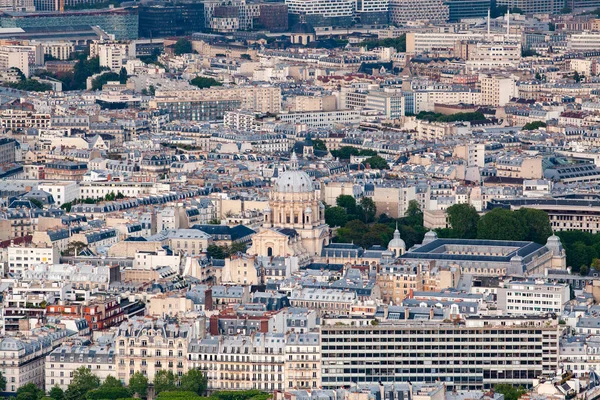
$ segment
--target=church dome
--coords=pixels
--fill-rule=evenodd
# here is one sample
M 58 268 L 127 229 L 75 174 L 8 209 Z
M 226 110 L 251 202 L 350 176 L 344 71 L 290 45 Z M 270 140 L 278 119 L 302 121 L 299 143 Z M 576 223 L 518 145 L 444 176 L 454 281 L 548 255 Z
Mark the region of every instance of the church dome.
M 399 230 L 396 227 L 393 238 L 388 244 L 388 250 L 396 249 L 400 249 L 404 250 L 406 247 L 405 243 L 401 238 Z
M 298 169 L 298 160 L 294 151 L 291 158 L 291 165 L 289 169 L 281 174 L 274 185 L 275 192 L 284 193 L 299 193 L 314 192 L 312 180 L 307 173 Z

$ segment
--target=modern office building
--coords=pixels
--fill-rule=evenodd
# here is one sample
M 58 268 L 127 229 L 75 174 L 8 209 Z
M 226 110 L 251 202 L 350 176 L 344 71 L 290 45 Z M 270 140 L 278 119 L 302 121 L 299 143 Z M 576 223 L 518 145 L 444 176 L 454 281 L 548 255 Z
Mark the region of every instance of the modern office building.
M 115 8 L 113 9 L 100 9 L 80 11 L 50 12 L 36 12 L 32 13 L 4 11 L 0 14 L 0 26 L 3 28 L 52 28 L 61 27 L 66 30 L 73 27 L 88 26 L 94 27 L 98 26 L 107 33 L 115 35 L 115 39 L 137 39 L 138 35 L 138 18 L 137 9 L 133 8 Z
M 390 92 L 373 91 L 366 95 L 366 108 L 377 111 L 387 119 L 398 119 L 404 116 L 405 111 L 404 108 L 404 98 L 402 94 L 398 92 L 394 93 Z
M 352 25 L 353 18 L 355 7 L 355 0 L 285 0 L 288 7 L 290 19 L 290 26 L 297 24 L 302 19 L 311 26 L 322 26 L 345 27 Z
M 200 2 L 183 1 L 172 3 L 163 2 L 145 3 L 139 7 L 139 37 L 144 38 L 153 38 L 173 36 L 182 36 L 204 31 L 205 27 L 204 10 L 204 3 Z
M 481 18 L 487 17 L 487 12 L 491 5 L 491 0 L 446 0 L 445 3 L 449 9 L 449 21 L 459 21 L 464 19 Z
M 527 14 L 546 14 L 544 13 L 556 14 L 560 12 L 564 7 L 566 3 L 562 0 L 496 0 L 496 6 L 506 6 L 510 9 L 517 8 Z
M 356 0 L 355 19 L 355 23 L 363 25 L 387 25 L 389 22 L 389 0 Z
M 325 319 L 321 331 L 322 385 L 324 389 L 336 389 L 357 384 L 386 384 L 402 382 L 443 382 L 449 389 L 464 390 L 479 390 L 503 383 L 514 385 L 530 385 L 533 379 L 554 375 L 558 366 L 559 338 L 560 334 L 559 324 L 555 317 L 550 315 L 535 317 L 487 317 L 477 316 L 467 317 L 462 324 L 429 320 L 422 321 L 408 320 L 386 320 L 373 325 L 369 319 L 353 320 L 341 318 Z
M 449 8 L 447 4 L 444 4 L 443 0 L 425 0 L 421 1 L 405 0 L 390 0 L 389 7 L 390 19 L 390 23 L 395 24 L 403 24 L 408 22 L 419 21 L 446 22 L 449 18 Z

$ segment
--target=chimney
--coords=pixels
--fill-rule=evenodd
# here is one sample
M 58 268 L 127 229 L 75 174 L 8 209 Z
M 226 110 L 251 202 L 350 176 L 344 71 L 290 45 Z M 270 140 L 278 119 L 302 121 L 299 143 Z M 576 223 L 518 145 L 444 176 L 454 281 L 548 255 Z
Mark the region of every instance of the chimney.
M 409 319 L 410 312 L 408 307 L 406 307 L 404 311 L 404 319 L 407 320 Z

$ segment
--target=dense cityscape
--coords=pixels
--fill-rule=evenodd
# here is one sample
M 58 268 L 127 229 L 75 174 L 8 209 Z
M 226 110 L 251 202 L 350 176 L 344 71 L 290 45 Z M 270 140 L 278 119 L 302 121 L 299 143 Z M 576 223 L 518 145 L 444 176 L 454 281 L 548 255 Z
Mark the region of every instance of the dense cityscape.
M 23 400 L 600 400 L 600 268 L 600 0 L 0 0 L 0 393 Z

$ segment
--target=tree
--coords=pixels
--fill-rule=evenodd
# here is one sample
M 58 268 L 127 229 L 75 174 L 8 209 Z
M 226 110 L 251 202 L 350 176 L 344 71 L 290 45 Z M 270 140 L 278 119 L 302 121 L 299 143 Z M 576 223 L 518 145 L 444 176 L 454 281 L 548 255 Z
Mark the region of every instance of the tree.
M 452 229 L 452 236 L 454 237 L 466 239 L 472 239 L 477 237 L 477 225 L 480 218 L 475 208 L 469 204 L 455 204 L 448 208 L 446 212 L 450 226 Z
M 107 387 L 101 387 L 87 392 L 86 396 L 86 400 L 116 400 L 124 398 L 127 398 L 131 396 L 130 389 L 126 388 L 122 386 L 111 386 Z
M 176 381 L 177 381 L 176 377 L 172 371 L 160 370 L 156 372 L 153 382 L 156 395 L 164 391 L 172 391 L 176 390 Z
M 364 164 L 369 166 L 369 168 L 382 170 L 383 169 L 388 169 L 390 168 L 388 162 L 383 158 L 377 155 L 364 160 Z
M 64 400 L 65 396 L 65 394 L 61 387 L 57 385 L 54 385 L 49 392 L 49 397 L 53 399 L 54 400 Z
M 477 238 L 481 239 L 502 240 L 510 240 L 521 241 L 526 238 L 526 231 L 521 221 L 509 210 L 500 208 L 497 208 L 483 215 L 480 219 L 477 226 Z
M 192 44 L 188 39 L 184 38 L 182 38 L 177 41 L 174 46 L 174 51 L 175 55 L 179 55 L 192 53 L 193 52 L 193 48 Z
M 182 391 L 188 391 L 193 392 L 199 395 L 203 395 L 207 388 L 208 381 L 206 375 L 202 372 L 196 369 L 191 369 L 186 373 L 181 376 L 180 381 L 180 386 Z
M 391 38 L 371 40 L 367 40 L 357 44 L 361 47 L 365 47 L 368 51 L 378 47 L 390 47 L 394 48 L 398 52 L 406 52 L 406 36 L 407 35 L 403 34 L 396 38 Z
M 148 385 L 148 378 L 139 371 L 134 373 L 131 377 L 129 381 L 128 386 L 131 392 L 135 395 L 137 395 L 141 398 L 145 397 L 147 393 Z
M 547 125 L 545 122 L 541 121 L 533 121 L 528 123 L 523 126 L 522 130 L 536 130 L 542 127 L 546 127 Z
M 336 205 L 339 207 L 343 208 L 347 214 L 355 214 L 356 212 L 356 200 L 353 196 L 349 195 L 341 195 L 336 198 Z
M 342 207 L 336 206 L 335 207 L 331 207 L 325 210 L 325 220 L 327 224 L 331 227 L 343 227 L 347 222 L 347 213 Z
M 92 90 L 101 90 L 104 85 L 110 81 L 119 81 L 120 77 L 119 74 L 112 72 L 106 72 L 102 74 L 93 79 L 92 84 Z
M 410 200 L 405 215 L 404 222 L 408 225 L 413 226 L 423 226 L 423 213 L 420 208 L 419 203 L 415 200 Z
M 509 384 L 499 384 L 494 386 L 494 391 L 504 395 L 505 400 L 517 400 L 528 391 L 526 389 L 520 386 L 519 387 L 515 387 Z
M 322 140 L 317 138 L 312 140 L 314 150 L 325 151 L 327 151 L 327 148 L 325 142 Z
M 213 78 L 204 77 L 200 76 L 197 76 L 191 80 L 190 83 L 191 84 L 201 89 L 208 88 L 209 88 L 213 86 L 222 86 L 222 83 L 218 81 Z
M 552 230 L 549 219 L 548 214 L 542 210 L 527 208 L 522 208 L 514 212 L 517 217 L 522 223 L 526 231 L 526 240 L 535 242 L 541 244 L 545 244 L 547 240 L 552 234 Z
M 227 248 L 227 255 L 230 256 L 239 252 L 245 253 L 247 249 L 247 244 L 242 242 L 233 242 L 231 246 Z
M 585 265 L 581 265 L 579 269 L 580 274 L 583 276 L 587 276 L 589 272 L 589 268 Z
M 360 152 L 358 148 L 351 146 L 344 146 L 340 148 L 341 149 L 331 151 L 332 156 L 337 158 L 346 160 L 350 159 L 351 155 L 355 155 L 355 156 L 360 154 Z
M 5 391 L 6 389 L 6 378 L 5 378 L 3 373 L 1 371 L 0 373 L 0 391 Z
M 128 76 L 127 69 L 126 71 L 125 67 L 122 67 L 119 73 L 119 82 L 122 84 L 126 84 L 127 82 Z
M 111 375 L 108 375 L 100 387 L 104 389 L 109 388 L 120 388 L 124 387 L 122 382 Z
M 124 199 L 125 197 L 123 193 L 121 192 L 117 192 L 115 199 L 120 200 L 120 199 Z
M 360 207 L 365 223 L 369 223 L 374 221 L 376 213 L 376 206 L 374 202 L 371 198 L 367 197 L 362 197 L 359 203 Z
M 346 223 L 343 228 L 341 228 L 336 231 L 338 241 L 344 243 L 359 242 L 362 238 L 365 233 L 369 231 L 369 230 L 366 224 L 359 220 L 353 220 Z
M 45 394 L 43 390 L 39 389 L 34 383 L 29 383 L 25 385 L 18 388 L 16 394 L 16 400 L 40 400 Z
M 252 60 L 251 56 L 249 55 L 251 54 L 244 53 L 240 55 L 240 59 L 247 60 Z
M 591 266 L 595 271 L 599 271 L 600 269 L 600 259 L 596 258 L 595 257 L 592 261 Z
M 209 258 L 222 259 L 226 258 L 225 254 L 222 247 L 212 244 L 207 247 L 207 255 Z
M 84 398 L 87 393 L 99 387 L 100 385 L 100 381 L 98 377 L 91 373 L 90 369 L 83 366 L 75 370 L 73 374 L 73 377 L 65 393 L 65 400 L 80 400 Z

